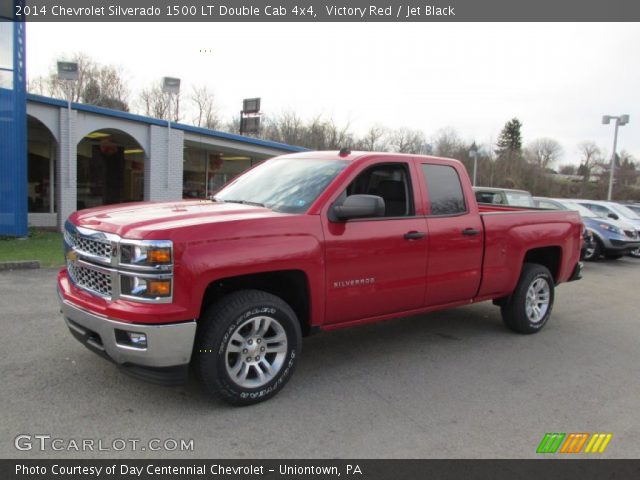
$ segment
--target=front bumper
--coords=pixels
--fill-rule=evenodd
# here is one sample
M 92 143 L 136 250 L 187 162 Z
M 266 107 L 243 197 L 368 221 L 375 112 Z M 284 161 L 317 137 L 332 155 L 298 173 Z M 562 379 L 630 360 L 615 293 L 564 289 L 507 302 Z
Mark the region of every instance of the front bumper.
M 622 254 L 626 254 L 640 247 L 640 241 L 634 239 L 624 240 L 604 238 L 603 242 L 603 246 L 604 252 L 611 253 Z
M 180 383 L 190 361 L 196 332 L 196 321 L 165 324 L 134 324 L 119 321 L 92 313 L 63 298 L 59 291 L 60 306 L 66 323 L 72 334 L 89 349 L 121 366 L 124 371 L 134 376 L 158 383 Z M 115 332 L 119 330 L 125 332 L 134 332 L 146 335 L 147 345 L 143 348 L 122 344 Z

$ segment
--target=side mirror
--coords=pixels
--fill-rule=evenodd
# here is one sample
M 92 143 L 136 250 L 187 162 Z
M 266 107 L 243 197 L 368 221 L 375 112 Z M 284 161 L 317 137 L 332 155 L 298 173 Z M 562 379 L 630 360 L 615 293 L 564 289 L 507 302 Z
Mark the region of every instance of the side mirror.
M 385 203 L 382 197 L 372 195 L 351 195 L 340 205 L 333 205 L 330 211 L 330 220 L 335 221 L 341 221 L 356 218 L 381 217 L 385 215 Z
M 610 213 L 606 216 L 609 216 L 607 217 L 615 220 L 619 220 L 619 216 L 617 214 L 613 213 Z

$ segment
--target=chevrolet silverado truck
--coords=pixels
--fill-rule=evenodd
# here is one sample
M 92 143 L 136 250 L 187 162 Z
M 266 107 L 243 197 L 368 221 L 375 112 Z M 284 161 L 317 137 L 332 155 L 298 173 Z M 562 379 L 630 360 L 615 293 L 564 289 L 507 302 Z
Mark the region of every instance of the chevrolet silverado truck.
M 306 152 L 272 158 L 245 172 L 208 199 L 159 203 L 148 202 L 107 206 L 73 213 L 63 226 L 66 267 L 59 272 L 57 283 L 62 312 L 70 332 L 88 348 L 114 362 L 130 375 L 164 384 L 180 384 L 192 370 L 209 393 L 237 406 L 256 403 L 274 396 L 290 379 L 300 358 L 302 337 L 318 330 L 330 330 L 491 300 L 499 307 L 506 326 L 519 333 L 536 333 L 549 321 L 554 301 L 554 288 L 558 284 L 580 278 L 581 221 L 578 212 L 526 210 L 481 212 L 463 164 L 455 160 L 414 155 L 340 152 Z

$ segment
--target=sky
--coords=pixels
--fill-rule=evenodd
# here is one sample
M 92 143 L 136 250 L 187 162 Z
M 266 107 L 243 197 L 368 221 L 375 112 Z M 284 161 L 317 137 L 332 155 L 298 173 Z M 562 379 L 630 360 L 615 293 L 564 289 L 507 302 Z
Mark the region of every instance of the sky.
M 564 153 L 557 165 L 579 164 L 578 142 L 591 139 L 610 155 L 612 149 L 614 126 L 601 124 L 602 115 L 630 114 L 630 123 L 619 129 L 618 150 L 625 150 L 640 161 L 640 26 L 632 23 L 28 23 L 27 28 L 27 72 L 29 80 L 52 70 L 56 61 L 76 52 L 85 52 L 99 63 L 120 66 L 135 99 L 137 91 L 167 75 L 182 78 L 182 90 L 187 93 L 193 85 L 207 85 L 214 91 L 219 110 L 225 120 L 239 115 L 243 98 L 262 97 L 262 112 L 272 115 L 291 110 L 306 118 L 322 115 L 344 125 L 348 122 L 354 132 L 362 134 L 372 125 L 421 129 L 429 138 L 443 128 L 454 128 L 463 139 L 487 145 L 496 140 L 505 122 L 514 117 L 521 119 L 524 144 L 544 136 L 560 141 Z

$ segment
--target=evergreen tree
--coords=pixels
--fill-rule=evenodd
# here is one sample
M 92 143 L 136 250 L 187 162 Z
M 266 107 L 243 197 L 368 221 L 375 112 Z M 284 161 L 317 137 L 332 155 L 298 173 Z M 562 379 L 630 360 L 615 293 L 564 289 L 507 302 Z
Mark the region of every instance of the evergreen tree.
M 503 128 L 498 139 L 496 153 L 499 158 L 508 155 L 512 155 L 516 154 L 521 155 L 522 151 L 521 122 L 516 118 L 514 118 L 507 122 Z
M 500 186 L 509 187 L 517 187 L 519 183 L 517 179 L 523 158 L 521 129 L 522 125 L 518 118 L 513 118 L 505 124 L 498 139 L 495 152 L 497 156 L 496 163 L 498 177 L 496 180 Z

